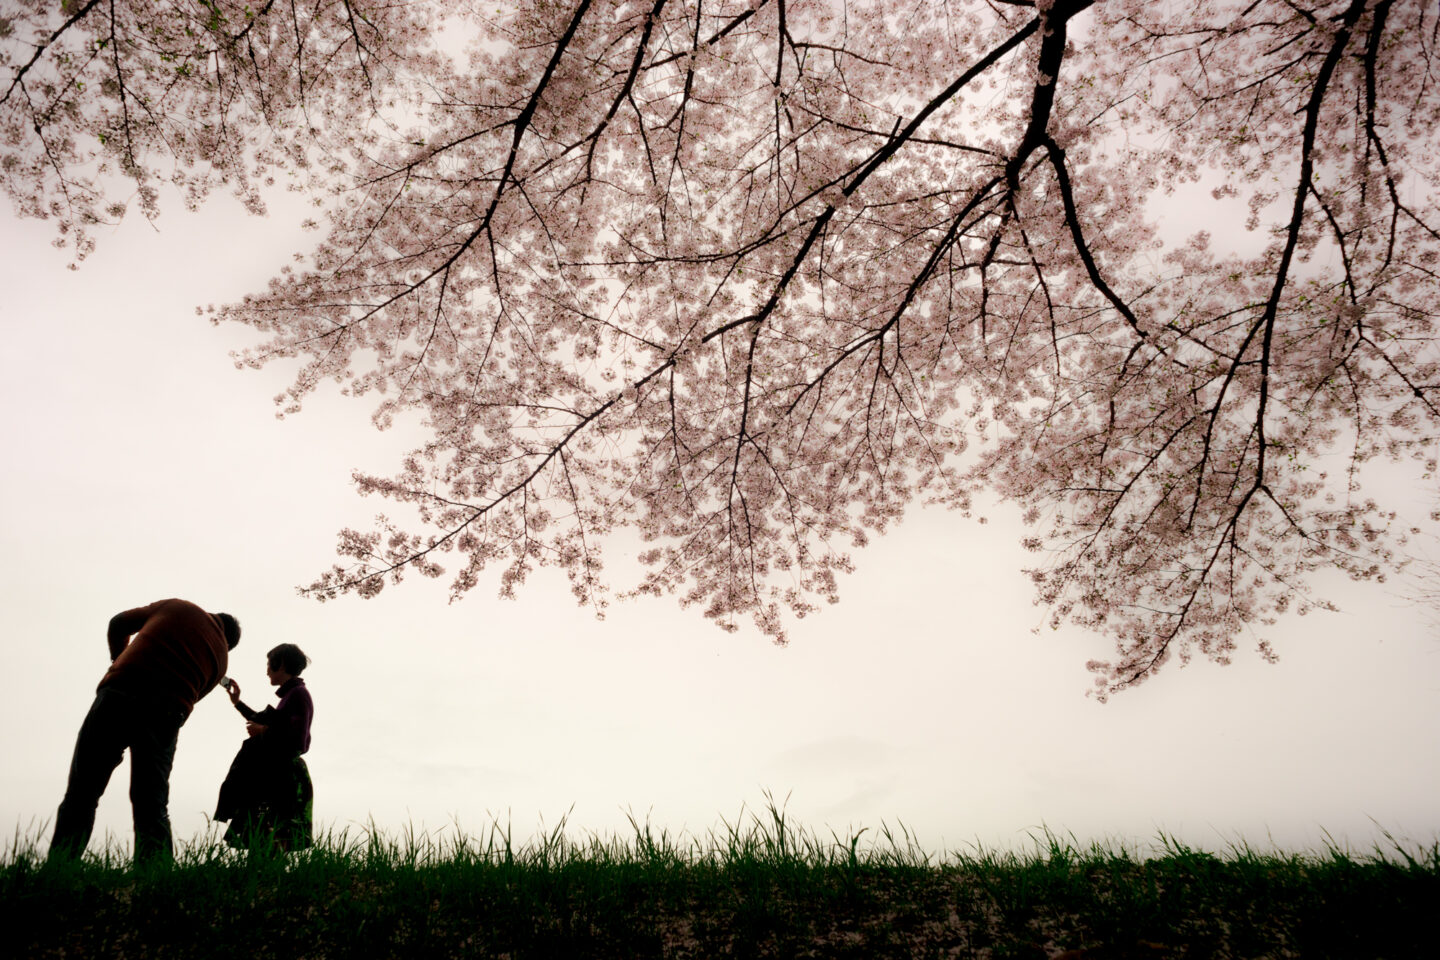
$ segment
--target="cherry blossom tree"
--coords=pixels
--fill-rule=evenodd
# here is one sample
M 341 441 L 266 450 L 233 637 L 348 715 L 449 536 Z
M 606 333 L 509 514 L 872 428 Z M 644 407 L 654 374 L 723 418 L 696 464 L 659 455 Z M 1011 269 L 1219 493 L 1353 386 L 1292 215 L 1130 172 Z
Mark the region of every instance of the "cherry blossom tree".
M 355 117 L 394 108 L 402 83 L 395 66 L 432 67 L 434 58 L 414 41 L 425 35 L 425 21 L 406 7 L 347 0 L 320 0 L 300 6 L 291 0 L 168 2 L 160 0 L 9 0 L 0 11 L 0 134 L 0 176 L 20 215 L 56 219 L 58 247 L 70 247 L 81 260 L 94 248 L 93 227 L 118 221 L 133 203 L 150 220 L 159 215 L 160 184 L 171 183 L 193 210 L 219 183 L 228 186 L 251 212 L 264 213 L 263 189 L 280 179 L 297 188 L 313 188 L 348 162 L 335 151 L 356 134 Z M 337 134 L 337 144 L 320 137 L 321 129 Z
M 921 501 L 967 510 L 982 490 L 1018 503 L 1032 529 L 1033 581 L 1054 625 L 1072 621 L 1115 638 L 1115 657 L 1091 664 L 1101 699 L 1195 653 L 1227 663 L 1249 626 L 1328 604 L 1309 587 L 1316 570 L 1380 579 L 1404 561 L 1414 522 L 1364 492 L 1371 461 L 1412 460 L 1433 478 L 1440 430 L 1440 183 L 1437 7 L 1421 0 L 1142 2 L 1138 0 L 577 0 L 443 7 L 471 40 L 462 63 L 437 51 L 422 27 L 437 11 L 324 0 L 304 8 L 88 3 L 49 37 L 39 2 L 24 4 L 32 40 L 7 21 L 6 185 L 23 213 L 59 215 L 62 229 L 100 217 L 101 180 L 74 174 L 85 165 L 130 176 L 149 215 L 160 156 L 192 197 L 226 178 L 258 205 L 254 179 L 273 166 L 326 199 L 326 229 L 311 261 L 212 318 L 254 328 L 264 339 L 239 362 L 301 361 L 281 408 L 288 414 L 327 379 L 374 400 L 376 425 L 418 412 L 424 439 L 392 477 L 357 475 L 358 489 L 402 503 L 413 517 L 340 534 L 342 562 L 306 589 L 315 596 L 372 595 L 413 569 L 465 594 L 494 566 L 507 594 L 538 564 L 564 568 L 578 598 L 602 611 L 609 590 L 602 550 L 623 529 L 639 531 L 644 572 L 623 594 L 674 594 L 728 630 L 746 616 L 779 641 L 787 621 L 835 600 L 852 552 Z M 1167 240 L 1162 218 L 1195 183 L 1249 207 L 1233 236 Z M 169 16 L 190 24 L 188 74 L 171 67 L 176 47 L 137 39 Z M 174 92 L 175 110 L 130 119 Z

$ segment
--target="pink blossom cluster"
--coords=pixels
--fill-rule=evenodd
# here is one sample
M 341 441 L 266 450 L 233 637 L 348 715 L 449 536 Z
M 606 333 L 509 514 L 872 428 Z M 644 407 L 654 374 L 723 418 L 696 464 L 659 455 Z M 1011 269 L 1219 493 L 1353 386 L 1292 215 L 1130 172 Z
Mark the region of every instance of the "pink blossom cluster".
M 747 617 L 780 642 L 787 622 L 835 601 L 853 552 L 920 500 L 965 509 L 990 490 L 1022 506 L 1037 566 L 1029 573 L 1054 625 L 1075 623 L 1113 636 L 1115 657 L 1091 664 L 1101 698 L 1196 654 L 1227 663 L 1251 626 L 1326 605 L 1306 584 L 1323 567 L 1375 579 L 1404 561 L 1408 525 L 1361 489 L 1362 467 L 1375 459 L 1435 459 L 1440 425 L 1440 184 L 1437 8 L 1419 0 L 986 3 L 981 0 L 574 0 L 451 9 L 472 36 L 463 64 L 430 46 L 424 6 L 326 0 L 303 16 L 279 5 L 198 4 L 185 25 L 158 3 L 91 4 L 65 18 L 33 0 L 5 35 L 5 184 L 25 214 L 60 216 L 62 235 L 101 219 L 103 174 L 120 171 L 148 190 L 164 162 L 194 199 L 222 180 L 260 206 L 256 179 L 282 173 L 332 193 L 314 260 L 216 315 L 269 338 L 240 362 L 303 361 L 280 406 L 290 412 L 326 380 L 375 399 L 376 426 L 418 411 L 424 438 L 393 477 L 358 476 L 359 489 L 407 505 L 411 519 L 341 534 L 341 562 L 309 588 L 316 596 L 371 595 L 412 568 L 467 593 L 492 566 L 509 593 L 539 564 L 565 569 L 577 598 L 602 610 L 609 590 L 602 551 L 621 529 L 640 533 L 644 572 L 624 594 L 673 594 L 728 630 Z M 1226 236 L 1163 244 L 1151 202 L 1203 179 L 1218 203 L 1241 198 L 1264 249 L 1242 257 Z

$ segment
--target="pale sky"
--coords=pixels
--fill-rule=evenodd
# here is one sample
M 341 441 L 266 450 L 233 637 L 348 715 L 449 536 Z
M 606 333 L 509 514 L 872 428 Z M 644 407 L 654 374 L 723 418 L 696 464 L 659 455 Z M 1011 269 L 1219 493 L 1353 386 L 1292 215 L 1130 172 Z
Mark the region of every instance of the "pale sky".
M 1030 847 L 1039 829 L 1148 848 L 1162 831 L 1201 848 L 1321 850 L 1327 838 L 1368 853 L 1386 832 L 1422 845 L 1440 836 L 1440 646 L 1435 611 L 1411 605 L 1386 588 L 1322 580 L 1344 612 L 1289 618 L 1268 631 L 1282 662 L 1267 667 L 1246 640 L 1234 666 L 1178 665 L 1104 706 L 1087 697 L 1086 659 L 1109 655 L 1109 640 L 1074 629 L 1051 632 L 1032 599 L 1013 509 L 990 508 L 986 526 L 943 511 L 914 509 L 904 524 L 858 553 L 839 605 L 790 627 L 791 645 L 780 649 L 749 627 L 728 635 L 669 599 L 612 605 L 605 622 L 576 607 L 562 575 L 539 571 L 515 601 L 497 600 L 495 578 L 450 605 L 442 582 L 413 578 L 375 599 L 315 603 L 294 590 L 333 563 L 336 530 L 369 523 L 392 504 L 355 496 L 350 470 L 390 473 L 407 441 L 371 428 L 369 404 L 322 391 L 300 415 L 277 422 L 270 398 L 288 384 L 287 369 L 236 372 L 227 352 L 249 342 L 246 330 L 212 328 L 194 309 L 254 291 L 304 243 L 293 210 L 254 220 L 219 198 L 197 216 L 168 208 L 156 230 L 137 217 L 99 235 L 99 250 L 74 273 L 46 223 L 0 219 L 0 395 L 4 468 L 0 473 L 0 589 L 8 616 L 0 645 L 10 686 L 0 705 L 0 826 L 48 840 L 77 732 L 108 662 L 104 627 L 115 612 L 173 595 L 237 615 L 245 631 L 229 668 L 254 708 L 274 701 L 264 675 L 265 652 L 279 642 L 297 642 L 315 661 L 305 675 L 316 705 L 311 753 L 318 827 L 481 831 L 496 817 L 521 839 L 570 812 L 571 835 L 627 836 L 626 810 L 670 832 L 699 835 L 786 796 L 790 820 L 823 836 L 906 825 L 931 852 Z M 211 693 L 182 728 L 171 783 L 170 816 L 179 842 L 200 835 L 245 730 L 223 693 Z M 132 843 L 126 760 L 101 803 L 93 843 Z M 624 569 L 624 545 L 614 544 L 610 566 Z

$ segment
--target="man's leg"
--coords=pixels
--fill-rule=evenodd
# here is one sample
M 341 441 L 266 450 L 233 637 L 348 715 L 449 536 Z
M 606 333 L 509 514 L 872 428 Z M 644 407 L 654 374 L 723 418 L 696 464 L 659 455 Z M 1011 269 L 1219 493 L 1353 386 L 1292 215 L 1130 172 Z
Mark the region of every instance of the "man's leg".
M 120 763 L 127 743 L 130 724 L 124 702 L 108 689 L 98 691 L 77 737 L 64 798 L 58 810 L 49 854 L 51 858 L 63 856 L 77 857 L 83 853 L 92 833 L 98 803 L 116 766 Z
M 178 712 L 165 710 L 150 710 L 140 719 L 131 742 L 131 785 L 130 789 L 135 831 L 135 858 L 137 862 L 160 857 L 167 861 L 173 859 L 172 833 L 168 813 L 169 782 L 179 731 L 185 717 Z

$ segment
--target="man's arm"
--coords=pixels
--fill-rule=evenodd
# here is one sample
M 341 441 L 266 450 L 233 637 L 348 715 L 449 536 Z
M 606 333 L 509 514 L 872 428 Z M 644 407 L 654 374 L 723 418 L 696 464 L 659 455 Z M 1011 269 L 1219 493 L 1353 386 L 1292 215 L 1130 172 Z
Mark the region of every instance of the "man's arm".
M 115 615 L 109 622 L 107 633 L 107 639 L 111 656 L 113 662 L 127 646 L 130 637 L 141 629 L 149 617 L 149 606 L 131 609 Z

